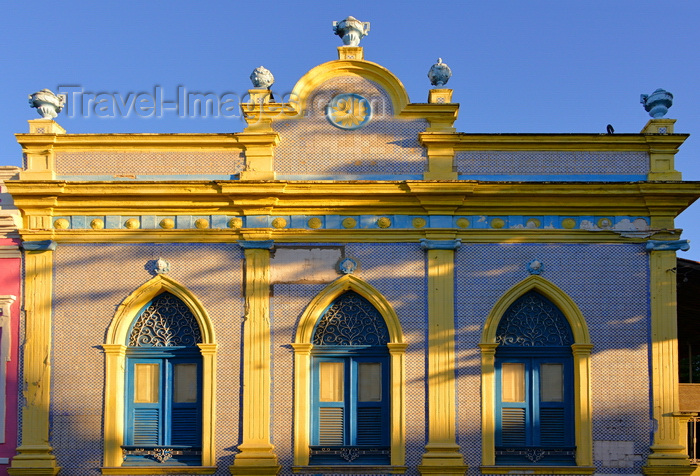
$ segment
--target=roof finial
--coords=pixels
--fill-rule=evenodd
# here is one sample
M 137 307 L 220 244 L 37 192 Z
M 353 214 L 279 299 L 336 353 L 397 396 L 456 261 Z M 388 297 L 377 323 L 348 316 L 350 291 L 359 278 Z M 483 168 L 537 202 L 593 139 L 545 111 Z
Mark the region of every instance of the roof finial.
M 451 68 L 450 70 L 449 66 L 442 62 L 442 58 L 438 58 L 437 62 L 431 67 L 428 73 L 428 76 L 432 85 L 435 86 L 444 86 L 448 81 L 452 75 Z
M 348 16 L 347 18 L 339 22 L 333 22 L 333 29 L 334 33 L 342 38 L 344 45 L 349 46 L 359 46 L 360 41 L 363 37 L 368 35 L 370 30 L 370 22 L 362 22 L 351 16 Z
M 38 113 L 42 116 L 43 119 L 54 119 L 62 110 L 66 100 L 66 95 L 56 95 L 48 89 L 42 89 L 42 90 L 28 96 L 30 107 L 37 108 Z
M 642 94 L 640 98 L 641 103 L 652 118 L 657 119 L 662 118 L 667 113 L 673 102 L 673 95 L 669 92 L 659 88 L 650 95 Z

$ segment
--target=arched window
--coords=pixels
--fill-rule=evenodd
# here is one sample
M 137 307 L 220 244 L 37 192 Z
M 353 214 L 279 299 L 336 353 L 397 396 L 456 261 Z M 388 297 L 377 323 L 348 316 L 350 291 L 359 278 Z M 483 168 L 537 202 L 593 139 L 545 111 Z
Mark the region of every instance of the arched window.
M 347 291 L 336 298 L 319 319 L 313 333 L 311 358 L 312 376 L 312 392 L 310 464 L 390 464 L 390 358 L 388 349 L 389 331 L 381 314 L 369 301 L 354 291 Z
M 171 465 L 202 465 L 202 358 L 198 344 L 202 344 L 202 334 L 196 319 L 189 307 L 177 297 L 168 292 L 163 292 L 151 300 L 134 320 L 129 333 L 126 355 L 125 427 L 123 451 L 124 457 L 124 466 L 138 466 L 158 464 Z
M 572 330 L 566 318 L 559 308 L 538 292 L 531 290 L 522 295 L 509 306 L 501 318 L 496 331 L 495 375 L 496 383 L 496 402 L 495 461 L 497 465 L 572 465 L 576 464 L 574 402 L 574 383 L 572 345 L 574 341 Z

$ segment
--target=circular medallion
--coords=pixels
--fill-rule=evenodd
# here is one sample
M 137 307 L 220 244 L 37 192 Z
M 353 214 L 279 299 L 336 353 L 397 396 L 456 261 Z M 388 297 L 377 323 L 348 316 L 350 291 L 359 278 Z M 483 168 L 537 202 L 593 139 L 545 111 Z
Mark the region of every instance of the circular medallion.
M 470 225 L 470 221 L 466 218 L 460 218 L 456 220 L 456 222 L 457 226 L 461 228 L 468 228 Z
M 131 219 L 127 219 L 124 225 L 127 229 L 137 229 L 140 227 L 140 223 L 138 219 L 136 218 L 129 218 Z
M 419 229 L 424 227 L 427 225 L 427 221 L 423 218 L 419 217 L 417 217 L 413 219 L 412 224 L 414 228 L 418 228 Z
M 104 225 L 104 220 L 97 218 L 91 221 L 90 225 L 92 229 L 104 229 L 105 223 Z
M 63 218 L 61 218 L 56 220 L 55 219 L 54 226 L 56 229 L 67 229 L 70 227 L 70 223 L 67 219 Z
M 322 222 L 320 218 L 316 217 L 313 217 L 308 220 L 307 224 L 309 228 L 316 229 L 320 228 L 322 226 Z
M 200 218 L 195 221 L 195 227 L 199 229 L 205 229 L 209 227 L 209 220 L 204 218 Z
M 494 228 L 499 229 L 504 227 L 505 226 L 505 222 L 503 219 L 499 218 L 494 218 L 491 222 L 490 224 L 492 228 Z
M 562 220 L 562 224 L 563 228 L 568 229 L 573 229 L 576 225 L 576 220 L 572 218 L 566 218 Z
M 173 229 L 175 226 L 175 222 L 173 219 L 169 218 L 165 218 L 160 221 L 159 226 L 164 229 Z
M 235 217 L 230 219 L 228 223 L 228 227 L 231 228 L 237 229 L 242 227 L 243 225 L 243 221 L 240 217 Z
M 389 218 L 385 217 L 380 217 L 376 222 L 379 228 L 387 228 L 391 226 L 391 221 Z
M 284 228 L 287 226 L 287 220 L 281 217 L 276 217 L 272 222 L 272 226 L 275 228 L 279 229 Z
M 371 118 L 371 109 L 369 101 L 361 95 L 354 94 L 341 94 L 336 96 L 331 100 L 326 109 L 326 114 L 327 118 L 331 124 L 341 129 L 352 130 L 360 128 L 367 124 Z

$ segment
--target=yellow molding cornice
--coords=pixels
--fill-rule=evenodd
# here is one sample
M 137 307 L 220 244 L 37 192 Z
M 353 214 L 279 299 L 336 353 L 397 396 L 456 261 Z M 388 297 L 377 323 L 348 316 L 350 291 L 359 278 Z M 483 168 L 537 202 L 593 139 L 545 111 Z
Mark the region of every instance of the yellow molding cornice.
M 235 181 L 111 182 L 80 182 L 23 180 L 5 182 L 17 206 L 25 216 L 102 215 L 316 215 L 342 214 L 346 215 L 387 214 L 420 215 L 424 214 L 471 215 L 623 215 L 645 216 L 658 214 L 673 218 L 700 196 L 700 182 L 588 183 L 570 183 L 442 181 L 428 182 L 334 182 Z
M 644 243 L 654 235 L 626 236 L 620 232 L 606 231 L 523 229 L 479 229 L 457 230 L 451 229 L 397 230 L 357 229 L 348 230 L 332 229 L 323 230 L 295 229 L 280 230 L 263 228 L 257 229 L 250 228 L 238 230 L 226 229 L 148 230 L 106 229 L 98 230 L 84 229 L 62 230 L 21 230 L 20 235 L 24 241 L 36 241 L 51 240 L 61 243 L 233 243 L 238 240 L 253 239 L 269 239 L 279 243 L 295 243 L 312 241 L 318 243 L 334 243 L 339 241 L 351 243 L 394 243 L 399 242 L 419 244 L 421 239 L 433 239 L 441 232 L 451 238 L 460 239 L 465 243 Z M 665 233 L 674 232 L 680 236 L 680 230 L 661 230 Z
M 652 148 L 659 148 L 665 151 L 678 149 L 689 136 L 689 134 L 647 135 L 639 134 L 484 134 L 425 132 L 418 135 L 421 144 L 427 147 L 438 145 L 452 148 L 457 151 L 478 150 L 562 150 L 585 151 L 648 151 Z
M 141 150 L 165 150 L 170 149 L 174 151 L 193 149 L 201 150 L 241 149 L 246 145 L 257 145 L 276 144 L 280 138 L 276 132 L 242 132 L 227 134 L 223 133 L 173 134 L 150 134 L 146 133 L 110 134 L 15 134 L 18 143 L 24 147 L 52 146 L 55 151 L 85 150 L 123 150 L 133 152 Z

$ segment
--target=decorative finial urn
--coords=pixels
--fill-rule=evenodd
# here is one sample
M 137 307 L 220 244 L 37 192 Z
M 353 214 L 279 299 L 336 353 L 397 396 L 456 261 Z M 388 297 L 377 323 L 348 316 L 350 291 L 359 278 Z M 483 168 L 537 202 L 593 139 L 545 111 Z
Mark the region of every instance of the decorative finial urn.
M 640 99 L 641 103 L 652 118 L 656 119 L 661 118 L 667 113 L 673 102 L 673 95 L 669 92 L 659 88 L 654 91 L 651 95 L 641 94 Z
M 269 70 L 262 66 L 261 66 L 252 71 L 250 76 L 250 80 L 255 88 L 269 88 L 274 82 L 274 76 Z
M 428 77 L 432 85 L 437 87 L 444 86 L 452 76 L 452 72 L 448 65 L 442 62 L 442 58 L 438 58 L 437 62 L 431 67 L 428 73 Z
M 45 119 L 54 119 L 60 113 L 64 106 L 66 99 L 65 95 L 56 95 L 48 89 L 42 89 L 42 90 L 28 96 L 28 101 L 31 108 L 36 108 L 40 116 Z
M 370 28 L 370 22 L 362 22 L 351 16 L 348 16 L 347 18 L 339 22 L 333 22 L 333 32 L 342 38 L 344 45 L 349 46 L 359 46 L 360 40 L 369 34 Z

